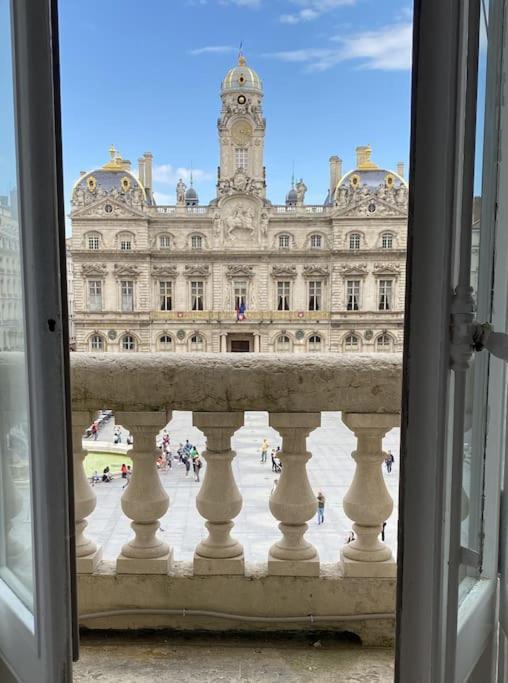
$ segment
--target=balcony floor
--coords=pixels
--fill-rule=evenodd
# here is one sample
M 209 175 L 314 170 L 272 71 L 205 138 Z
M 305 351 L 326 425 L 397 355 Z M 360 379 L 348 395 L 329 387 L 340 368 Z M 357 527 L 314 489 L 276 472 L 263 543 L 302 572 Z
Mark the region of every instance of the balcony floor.
M 74 683 L 97 680 L 103 683 L 164 683 L 172 681 L 202 683 L 329 683 L 387 683 L 393 681 L 393 653 L 391 649 L 365 648 L 358 644 L 329 634 L 313 635 L 265 634 L 261 635 L 243 634 L 239 635 L 163 633 L 128 634 L 115 632 L 105 634 L 87 633 L 82 635 L 80 660 L 74 667 Z

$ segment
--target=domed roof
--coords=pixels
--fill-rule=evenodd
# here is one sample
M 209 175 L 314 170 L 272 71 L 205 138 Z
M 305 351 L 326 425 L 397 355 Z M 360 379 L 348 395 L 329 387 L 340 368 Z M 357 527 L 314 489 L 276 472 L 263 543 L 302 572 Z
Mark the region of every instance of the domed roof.
M 132 190 L 139 189 L 142 197 L 146 202 L 146 193 L 143 186 L 130 170 L 130 162 L 123 159 L 112 146 L 109 151 L 111 157 L 109 161 L 101 167 L 82 174 L 75 183 L 73 187 L 73 196 L 79 190 L 87 193 L 98 194 L 104 194 L 127 193 Z
M 397 189 L 402 186 L 407 188 L 407 183 L 403 177 L 397 172 L 390 170 L 381 168 L 374 163 L 371 159 L 372 150 L 370 146 L 362 146 L 356 148 L 357 156 L 357 161 L 356 168 L 347 172 L 338 182 L 335 191 L 344 186 L 351 189 L 361 188 L 365 186 L 370 190 L 377 190 L 383 185 L 389 188 Z
M 292 187 L 286 196 L 286 202 L 296 202 L 298 198 L 297 192 L 296 191 L 294 187 Z
M 186 190 L 185 195 L 185 199 L 188 200 L 193 199 L 191 200 L 196 200 L 198 199 L 198 195 L 196 191 L 193 186 L 191 186 Z
M 254 70 L 247 66 L 244 55 L 240 55 L 237 65 L 228 71 L 221 84 L 221 93 L 232 92 L 255 92 L 262 93 L 262 82 L 258 75 Z

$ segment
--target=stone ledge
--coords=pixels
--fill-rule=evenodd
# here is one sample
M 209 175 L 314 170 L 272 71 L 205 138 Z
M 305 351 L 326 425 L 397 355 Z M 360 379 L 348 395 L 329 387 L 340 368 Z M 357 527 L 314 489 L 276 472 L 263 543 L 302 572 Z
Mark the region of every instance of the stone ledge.
M 274 412 L 338 411 L 364 413 L 396 413 L 400 411 L 401 393 L 401 355 L 393 353 L 355 354 L 322 354 L 314 353 L 296 354 L 158 353 L 71 353 L 73 410 L 95 410 L 100 407 L 129 411 L 157 411 L 163 409 L 198 411 L 206 412 L 256 410 Z
M 245 576 L 193 576 L 192 563 L 174 562 L 169 575 L 116 575 L 114 562 L 101 562 L 94 574 L 78 576 L 79 615 L 120 610 L 140 610 L 140 613 L 112 615 L 88 620 L 80 616 L 80 625 L 92 629 L 159 629 L 229 631 L 305 631 L 312 630 L 355 632 L 365 644 L 383 646 L 393 644 L 396 581 L 392 578 L 343 578 L 337 565 L 322 565 L 320 577 L 268 575 L 266 563 L 257 565 L 247 564 Z M 249 620 L 220 618 L 208 615 L 184 615 L 183 610 L 196 610 L 246 616 Z M 310 616 L 325 616 L 358 615 L 358 619 L 349 619 L 312 622 Z M 283 621 L 261 621 L 265 617 L 292 617 L 297 616 L 309 617 L 305 622 Z M 152 610 L 170 609 L 179 610 L 179 614 L 146 614 L 141 610 Z M 378 619 L 365 619 L 362 615 L 391 615 Z

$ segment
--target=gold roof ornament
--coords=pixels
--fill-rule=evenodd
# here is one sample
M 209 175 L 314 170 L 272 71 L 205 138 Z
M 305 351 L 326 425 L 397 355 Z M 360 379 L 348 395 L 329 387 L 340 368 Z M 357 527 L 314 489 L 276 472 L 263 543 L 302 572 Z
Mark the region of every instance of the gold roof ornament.
M 110 171 L 129 170 L 130 165 L 128 161 L 124 160 L 120 154 L 112 144 L 109 149 L 110 159 L 108 162 L 101 167 L 101 170 Z
M 243 54 L 241 53 L 240 52 L 238 59 L 238 65 L 243 66 L 247 65 L 246 64 L 246 60 Z
M 365 146 L 359 146 L 356 148 L 357 160 L 356 168 L 359 170 L 374 170 L 380 168 L 371 160 L 372 150 L 370 144 Z

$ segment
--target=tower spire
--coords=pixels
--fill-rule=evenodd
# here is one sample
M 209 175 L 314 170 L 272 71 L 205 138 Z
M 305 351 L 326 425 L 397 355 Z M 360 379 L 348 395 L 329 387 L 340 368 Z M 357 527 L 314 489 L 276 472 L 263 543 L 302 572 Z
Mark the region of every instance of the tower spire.
M 240 41 L 238 56 L 238 63 L 240 66 L 244 66 L 246 64 L 246 60 L 244 55 L 243 52 L 243 41 Z

